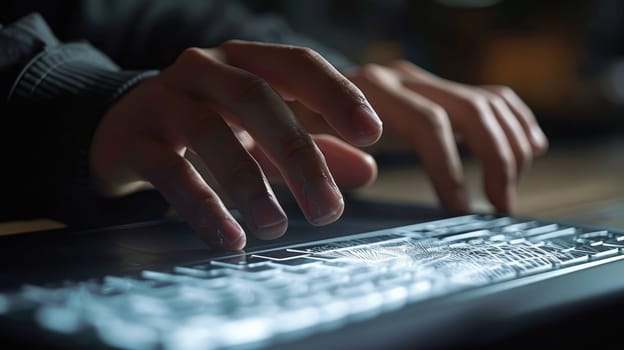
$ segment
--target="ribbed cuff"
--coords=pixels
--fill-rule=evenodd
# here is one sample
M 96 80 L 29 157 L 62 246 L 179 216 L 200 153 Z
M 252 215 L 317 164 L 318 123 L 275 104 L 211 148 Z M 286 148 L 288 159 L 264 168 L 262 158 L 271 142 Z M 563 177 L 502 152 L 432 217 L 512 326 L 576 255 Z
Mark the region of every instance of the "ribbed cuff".
M 21 72 L 8 95 L 7 99 L 9 103 L 22 101 L 26 100 L 30 102 L 43 102 L 74 97 L 98 100 L 100 106 L 107 106 L 132 86 L 146 77 L 156 75 L 157 71 L 121 71 L 112 61 L 88 44 L 84 43 L 71 43 L 46 49 L 31 60 Z

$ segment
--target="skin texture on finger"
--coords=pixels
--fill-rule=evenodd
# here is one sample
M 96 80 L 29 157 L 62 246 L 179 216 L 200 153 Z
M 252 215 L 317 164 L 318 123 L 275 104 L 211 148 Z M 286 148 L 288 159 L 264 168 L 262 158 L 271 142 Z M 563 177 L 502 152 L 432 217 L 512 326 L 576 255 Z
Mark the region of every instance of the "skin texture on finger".
M 327 134 L 337 136 L 339 136 L 337 132 L 323 119 L 321 115 L 311 110 L 297 101 L 292 101 L 287 104 L 303 126 L 309 133 L 314 134 Z
M 466 144 L 472 152 L 483 164 L 485 191 L 490 201 L 499 213 L 511 213 L 515 202 L 516 180 L 516 161 L 510 144 L 504 132 L 488 102 L 484 97 L 459 84 L 447 82 L 443 80 L 428 79 L 421 82 L 414 77 L 406 80 L 402 83 L 409 89 L 426 97 L 439 105 L 443 106 L 448 114 L 454 129 L 462 135 Z M 404 73 L 410 73 L 407 69 Z
M 369 185 L 376 179 L 378 171 L 376 162 L 372 156 L 331 135 L 313 135 L 314 140 L 324 155 L 337 183 L 340 188 L 349 189 L 357 188 Z
M 377 176 L 377 166 L 374 158 L 370 155 L 354 147 L 331 135 L 313 135 L 314 140 L 325 157 L 327 163 L 334 177 L 337 186 L 341 189 L 352 189 L 365 186 L 373 182 Z M 255 147 L 249 150 L 255 160 L 256 159 L 267 176 L 276 181 L 283 180 L 279 171 L 272 162 L 259 147 Z
M 239 118 L 235 122 L 247 131 L 254 139 L 280 171 L 308 220 L 315 225 L 323 225 L 334 221 L 340 217 L 344 208 L 344 202 L 322 155 L 308 133 L 300 124 L 281 97 L 262 79 L 248 72 L 215 60 L 211 55 L 202 50 L 194 49 L 185 52 L 174 65 L 163 72 L 168 84 L 188 94 L 191 98 L 211 104 L 220 114 Z
M 454 94 L 454 91 L 430 86 L 413 85 L 409 87 L 433 100 L 440 105 L 444 105 L 453 125 L 463 136 L 465 143 L 474 155 L 481 161 L 483 168 L 485 191 L 490 201 L 500 213 L 512 213 L 515 196 L 516 178 L 515 159 L 509 143 L 503 130 L 485 99 L 479 101 L 479 97 L 467 97 Z
M 376 108 L 383 113 L 387 127 L 396 131 L 410 142 L 415 148 L 425 168 L 443 206 L 449 212 L 455 214 L 461 214 L 469 211 L 469 204 L 463 182 L 463 174 L 460 160 L 454 140 L 451 126 L 445 111 L 438 105 L 422 96 L 404 88 L 396 76 L 386 68 L 379 66 L 367 67 L 366 74 L 354 79 L 368 95 Z
M 167 135 L 159 135 L 176 149 L 182 152 L 184 147 L 179 139 L 175 138 L 177 127 L 171 124 L 171 120 L 175 120 L 178 112 L 175 106 L 186 101 L 172 94 L 159 83 L 157 78 L 148 78 L 120 98 L 103 116 L 94 134 L 89 151 L 89 164 L 91 174 L 100 193 L 109 196 L 120 196 L 133 192 L 147 184 L 137 171 L 136 166 L 140 157 L 136 153 L 136 146 L 148 138 L 152 138 L 156 129 L 167 131 Z M 159 103 L 152 103 L 155 99 Z M 163 118 L 164 114 L 170 118 Z
M 247 224 L 255 236 L 262 239 L 276 239 L 286 232 L 288 221 L 286 215 L 276 199 L 274 194 L 259 166 L 246 150 L 236 137 L 228 125 L 217 115 L 198 110 L 194 115 L 186 117 L 186 134 L 193 151 L 200 156 L 209 171 L 242 214 Z
M 225 54 L 228 63 L 253 73 L 263 78 L 282 94 L 288 98 L 295 98 L 310 109 L 320 114 L 336 131 L 343 138 L 354 145 L 367 146 L 377 141 L 381 135 L 382 129 L 381 121 L 360 90 L 321 56 L 311 49 L 284 45 L 255 43 L 239 41 L 230 41 L 221 46 Z
M 522 174 L 529 168 L 532 161 L 533 155 L 532 147 L 528 138 L 518 119 L 508 107 L 504 100 L 497 95 L 482 89 L 476 90 L 484 95 L 507 137 L 515 157 L 516 162 L 517 178 L 520 179 Z
M 143 161 L 140 165 L 141 174 L 169 201 L 176 210 L 193 228 L 204 241 L 211 247 L 216 249 L 237 250 L 242 249 L 246 243 L 246 238 L 243 230 L 223 204 L 217 195 L 204 181 L 201 176 L 187 159 L 172 151 L 169 145 L 154 142 L 150 143 L 146 142 L 141 145 L 141 153 L 143 157 Z
M 534 155 L 541 155 L 547 151 L 549 142 L 546 136 L 538 124 L 534 114 L 531 110 L 520 98 L 514 91 L 507 87 L 501 86 L 483 86 L 487 89 L 501 97 L 508 105 L 518 119 L 526 134 L 529 138 L 533 151 Z

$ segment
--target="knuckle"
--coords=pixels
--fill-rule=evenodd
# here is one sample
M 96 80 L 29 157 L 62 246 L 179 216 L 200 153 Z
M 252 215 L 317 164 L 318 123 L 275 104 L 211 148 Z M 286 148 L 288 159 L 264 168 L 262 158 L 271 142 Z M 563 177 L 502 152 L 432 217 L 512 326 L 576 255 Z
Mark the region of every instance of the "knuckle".
M 179 56 L 177 61 L 184 64 L 192 63 L 196 62 L 200 60 L 205 60 L 207 57 L 205 50 L 197 47 L 191 47 L 186 49 L 179 55 Z
M 247 43 L 246 41 L 238 39 L 229 39 L 220 44 L 219 47 L 226 49 L 230 47 L 236 46 L 243 45 Z
M 258 164 L 252 161 L 245 159 L 240 159 L 232 164 L 230 170 L 230 176 L 225 179 L 229 184 L 244 184 L 248 186 L 255 186 L 259 185 L 262 178 L 262 174 L 260 168 Z
M 449 126 L 449 119 L 446 110 L 439 105 L 435 104 L 432 104 L 425 107 L 423 114 L 424 117 L 423 120 L 425 123 L 424 127 L 430 132 L 437 134 L 443 133 Z
M 173 156 L 161 157 L 142 157 L 140 169 L 141 168 L 145 177 L 151 181 L 154 181 L 162 183 L 174 182 L 178 177 L 183 176 L 183 173 L 189 173 L 190 171 L 189 167 L 186 161 L 180 157 Z
M 291 52 L 297 57 L 303 61 L 313 62 L 324 61 L 324 60 L 320 54 L 311 48 L 298 46 L 294 46 L 290 48 Z
M 413 66 L 413 64 L 407 60 L 403 59 L 399 59 L 390 63 L 389 66 L 393 68 L 399 69 L 403 68 L 407 68 L 411 66 Z
M 378 80 L 383 73 L 383 67 L 377 64 L 373 63 L 368 63 L 363 66 L 362 66 L 361 70 L 362 76 L 366 79 L 370 81 L 373 81 Z
M 514 90 L 507 86 L 501 85 L 495 85 L 497 86 L 493 86 L 492 89 L 497 92 L 500 96 L 507 97 L 511 97 L 516 95 L 514 91 Z
M 501 107 L 507 106 L 506 105 L 502 97 L 499 96 L 494 94 L 488 94 L 488 96 L 487 97 L 491 104 Z
M 300 129 L 295 129 L 295 130 L 282 138 L 281 143 L 282 149 L 284 153 L 285 161 L 289 161 L 295 159 L 301 158 L 301 156 L 315 149 L 315 145 L 310 135 L 304 131 Z
M 478 94 L 468 94 L 461 97 L 460 100 L 461 105 L 474 116 L 480 120 L 485 118 L 487 114 L 488 106 L 488 101 L 486 97 L 482 95 Z
M 245 75 L 242 79 L 243 80 L 239 88 L 235 91 L 233 95 L 233 99 L 238 102 L 243 102 L 251 100 L 257 100 L 258 98 L 262 99 L 274 93 L 272 88 L 268 82 L 261 78 L 255 75 L 249 73 Z

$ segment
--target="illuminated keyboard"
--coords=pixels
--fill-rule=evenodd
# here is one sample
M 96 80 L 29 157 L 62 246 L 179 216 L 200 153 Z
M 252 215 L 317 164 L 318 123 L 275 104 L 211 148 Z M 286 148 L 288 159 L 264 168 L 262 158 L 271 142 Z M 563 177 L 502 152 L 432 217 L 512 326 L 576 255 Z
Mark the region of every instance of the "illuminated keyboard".
M 334 329 L 433 298 L 467 289 L 480 287 L 542 273 L 560 270 L 623 255 L 624 233 L 504 217 L 471 215 L 354 235 L 342 238 L 303 244 L 206 261 L 200 261 L 161 270 L 145 271 L 136 276 L 109 276 L 99 279 L 48 286 L 27 285 L 12 293 L 0 294 L 0 314 L 31 317 L 41 327 L 52 333 L 75 335 L 89 332 L 107 346 L 125 349 L 207 349 L 258 348 Z

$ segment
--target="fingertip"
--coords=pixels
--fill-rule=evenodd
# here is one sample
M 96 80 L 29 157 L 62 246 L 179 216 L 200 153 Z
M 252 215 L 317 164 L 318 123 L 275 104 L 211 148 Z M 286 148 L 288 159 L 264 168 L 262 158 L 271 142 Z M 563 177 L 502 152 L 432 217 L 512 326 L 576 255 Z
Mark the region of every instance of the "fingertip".
M 360 146 L 368 146 L 378 141 L 382 134 L 383 128 L 383 124 L 381 120 L 374 110 L 366 104 L 362 104 L 356 108 L 351 118 L 352 118 L 351 125 L 353 133 L 351 139 L 354 144 Z
M 512 186 L 507 186 L 503 192 L 500 200 L 495 206 L 499 214 L 506 215 L 511 215 L 514 211 L 515 207 L 516 195 L 516 189 Z
M 278 238 L 284 234 L 287 228 L 288 221 L 285 213 L 272 194 L 267 194 L 265 193 L 252 200 L 250 204 L 250 219 L 248 223 L 251 227 L 256 237 L 266 240 L 274 239 Z
M 241 234 L 239 237 L 227 242 L 227 249 L 231 251 L 234 251 L 241 250 L 245 247 L 247 242 L 245 234 Z
M 339 188 L 344 189 L 351 189 L 366 186 L 374 182 L 377 177 L 378 169 L 375 158 L 371 155 L 358 149 L 331 135 L 320 134 L 314 135 L 314 139 L 324 155 L 335 181 Z
M 449 214 L 454 215 L 462 215 L 467 214 L 471 211 L 468 195 L 464 189 L 460 189 L 454 192 L 452 199 L 446 203 L 443 203 L 444 208 Z
M 326 178 L 324 179 L 304 184 L 302 190 L 303 197 L 305 198 L 303 210 L 308 222 L 316 226 L 326 225 L 335 221 L 342 215 L 344 208 L 344 200 L 336 185 L 331 179 Z
M 367 166 L 368 173 L 364 173 L 363 176 L 364 180 L 363 181 L 363 185 L 361 186 L 366 186 L 374 182 L 376 179 L 378 175 L 378 167 L 377 163 L 375 159 L 371 154 L 366 153 L 363 156 L 364 165 L 365 163 Z
M 485 181 L 486 193 L 487 197 L 497 213 L 504 215 L 508 215 L 514 212 L 514 210 L 516 199 L 516 187 L 514 182 L 498 183 L 494 182 L 495 178 L 490 177 L 486 177 Z
M 273 224 L 268 224 L 261 227 L 256 227 L 254 230 L 254 235 L 258 238 L 264 240 L 271 240 L 279 238 L 285 234 L 288 226 L 288 221 L 286 217 L 282 221 L 271 223 Z
M 344 210 L 344 201 L 341 197 L 339 201 L 334 208 L 319 216 L 309 219 L 310 223 L 315 226 L 321 226 L 329 224 L 338 220 L 341 216 Z
M 541 129 L 537 128 L 532 130 L 531 135 L 531 142 L 533 149 L 535 155 L 542 155 L 547 151 L 549 147 L 549 143 L 548 139 Z

